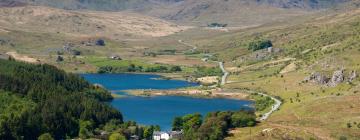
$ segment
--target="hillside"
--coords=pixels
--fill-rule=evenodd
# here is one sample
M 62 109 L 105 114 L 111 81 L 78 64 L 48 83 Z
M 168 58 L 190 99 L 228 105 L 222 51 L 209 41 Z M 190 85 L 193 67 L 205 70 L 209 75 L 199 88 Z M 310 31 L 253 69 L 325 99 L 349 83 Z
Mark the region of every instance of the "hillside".
M 26 3 L 12 0 L 4 0 L 0 1 L 0 7 L 11 7 L 22 6 L 26 5 Z
M 16 1 L 26 2 L 30 4 L 40 5 L 44 5 L 67 9 L 80 9 L 103 10 L 108 10 L 115 11 L 129 9 L 139 9 L 139 10 L 153 7 L 156 5 L 169 5 L 185 3 L 194 2 L 200 2 L 193 0 L 130 0 L 132 1 L 124 0 L 108 0 L 104 1 L 100 0 L 69 0 L 60 2 L 55 0 L 18 0 Z M 247 3 L 264 4 L 282 8 L 298 8 L 311 9 L 328 8 L 344 2 L 351 1 L 349 0 L 259 0 L 255 1 L 249 0 L 237 0 L 238 3 Z M 237 2 L 234 0 L 226 0 L 222 1 L 208 0 L 202 0 L 201 2 L 209 3 L 218 2 L 222 3 L 233 2 Z
M 359 36 L 360 30 L 360 12 L 358 8 L 346 8 L 346 10 L 328 11 L 327 15 L 317 15 L 307 22 L 279 26 L 275 24 L 240 31 L 201 40 L 197 40 L 192 43 L 198 46 L 199 51 L 205 50 L 214 56 L 219 60 L 225 61 L 226 69 L 231 73 L 225 88 L 249 90 L 267 93 L 283 100 L 282 106 L 266 121 L 254 128 L 242 128 L 233 131 L 234 136 L 227 139 L 241 140 L 252 139 L 320 139 L 325 140 L 348 139 L 358 139 L 360 135 L 359 126 L 359 117 L 360 110 L 354 106 L 359 106 L 359 78 L 352 79 L 351 74 L 356 71 L 355 78 L 360 70 L 359 64 L 360 52 Z M 263 41 L 269 39 L 273 45 L 273 49 L 254 50 L 249 47 L 254 42 Z M 312 75 L 322 76 L 324 80 L 308 80 Z M 337 74 L 344 78 L 338 83 L 335 81 Z
M 176 25 L 159 19 L 150 17 L 128 12 L 114 12 L 80 11 L 71 11 L 58 9 L 39 6 L 21 6 L 23 7 L 1 8 L 0 11 L 0 26 L 5 29 L 17 30 L 31 32 L 39 32 L 63 34 L 74 36 L 100 36 L 115 39 L 127 36 L 157 37 L 169 35 L 184 30 L 185 28 Z
M 126 10 L 174 21 L 182 24 L 199 25 L 205 26 L 207 24 L 215 22 L 227 24 L 231 26 L 244 26 L 257 25 L 274 21 L 286 19 L 288 17 L 292 17 L 305 14 L 307 10 L 314 11 L 318 9 L 329 8 L 348 1 L 350 0 L 259 0 L 255 1 L 251 0 L 174 0 L 130 0 L 132 1 L 124 0 L 109 0 L 105 1 L 97 0 L 69 0 L 65 1 L 49 0 L 36 0 L 32 1 L 28 0 L 18 0 L 20 1 L 35 5 L 42 5 L 55 7 L 65 9 L 71 9 L 75 10 L 82 9 L 106 11 L 121 11 Z

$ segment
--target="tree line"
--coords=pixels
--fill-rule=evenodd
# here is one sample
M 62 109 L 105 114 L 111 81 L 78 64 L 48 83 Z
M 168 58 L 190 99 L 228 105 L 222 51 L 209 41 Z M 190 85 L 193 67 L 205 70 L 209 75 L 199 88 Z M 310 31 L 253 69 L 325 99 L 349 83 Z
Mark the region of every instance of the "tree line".
M 177 117 L 173 120 L 172 129 L 176 131 L 183 131 L 183 135 L 181 139 L 186 140 L 195 140 L 193 139 L 202 140 L 215 140 L 224 139 L 228 134 L 228 130 L 232 128 L 245 127 L 251 127 L 256 125 L 256 114 L 252 111 L 248 111 L 242 110 L 240 111 L 225 111 L 208 113 L 204 119 L 200 114 L 191 114 L 181 117 Z
M 98 72 L 99 73 L 116 73 L 133 72 L 153 72 L 164 73 L 181 72 L 182 70 L 183 69 L 179 66 L 170 66 L 156 65 L 147 67 L 139 66 L 138 66 L 134 64 L 130 64 L 129 66 L 105 66 L 99 67 Z

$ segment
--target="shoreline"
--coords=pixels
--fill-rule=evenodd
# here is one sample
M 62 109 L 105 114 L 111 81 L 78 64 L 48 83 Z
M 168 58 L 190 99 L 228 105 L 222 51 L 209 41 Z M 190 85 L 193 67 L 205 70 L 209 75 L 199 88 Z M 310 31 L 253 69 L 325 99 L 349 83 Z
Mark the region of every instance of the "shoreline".
M 181 80 L 191 82 L 197 83 L 196 81 L 192 81 L 185 78 L 183 73 L 162 73 L 148 72 L 150 73 L 144 72 L 130 72 L 114 73 L 93 73 L 89 72 L 91 73 L 75 73 L 80 75 L 85 74 L 100 74 L 98 75 L 105 74 L 131 74 L 148 75 L 154 75 L 161 76 L 158 78 L 162 79 L 167 80 Z
M 256 102 L 250 97 L 252 93 L 253 92 L 246 90 L 235 90 L 219 88 L 215 88 L 213 87 L 209 89 L 198 89 L 202 87 L 200 86 L 197 86 L 193 87 L 184 88 L 176 89 L 157 90 L 147 89 L 125 90 L 120 90 L 118 91 L 125 92 L 131 96 L 145 97 L 168 96 L 182 96 L 194 98 L 201 98 L 210 99 L 219 98 L 237 100 L 244 100 Z M 282 103 L 281 101 L 269 95 L 259 92 L 260 95 L 268 97 L 275 101 L 275 105 L 271 105 L 269 112 L 261 113 L 263 115 L 258 118 L 259 121 L 264 121 L 268 119 L 272 113 L 279 109 Z M 118 92 L 116 91 L 111 91 L 114 99 L 119 98 L 123 98 L 127 96 L 125 95 L 120 95 L 113 92 Z M 162 76 L 158 78 L 164 78 L 166 81 L 166 76 L 165 78 L 159 73 L 124 73 L 127 74 L 149 74 Z M 227 74 L 224 74 L 222 78 L 222 83 L 226 85 L 226 80 Z M 167 80 L 182 80 L 180 79 L 173 79 L 171 78 Z M 221 62 L 218 63 L 221 64 Z
M 133 96 L 152 97 L 161 96 L 185 96 L 195 98 L 206 98 L 210 99 L 217 98 L 231 99 L 240 100 L 246 100 L 253 101 L 249 98 L 250 94 L 251 93 L 247 93 L 239 91 L 225 91 L 221 89 L 211 89 L 207 90 L 197 89 L 171 89 L 167 90 L 123 90 L 123 92 L 125 92 Z

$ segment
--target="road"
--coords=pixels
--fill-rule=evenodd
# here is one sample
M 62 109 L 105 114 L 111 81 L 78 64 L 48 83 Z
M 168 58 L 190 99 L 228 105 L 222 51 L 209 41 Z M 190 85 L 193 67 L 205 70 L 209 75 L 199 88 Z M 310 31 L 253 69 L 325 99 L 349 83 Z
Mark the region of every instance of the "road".
M 225 85 L 226 83 L 227 78 L 229 74 L 228 70 L 227 72 L 226 69 L 224 67 L 224 63 L 223 62 L 219 62 L 220 69 L 222 70 L 223 74 L 221 81 L 221 85 Z
M 262 93 L 257 93 L 266 97 L 270 97 L 271 99 L 275 101 L 275 103 L 272 107 L 272 109 L 268 112 L 262 115 L 262 117 L 258 120 L 263 121 L 269 118 L 269 117 L 274 111 L 278 110 L 282 103 L 280 100 L 273 97 L 269 95 Z
M 270 115 L 275 111 L 279 109 L 282 103 L 280 100 L 273 97 L 269 95 L 262 93 L 257 93 L 264 96 L 269 97 L 273 100 L 275 101 L 275 103 L 272 107 L 270 111 L 264 114 L 263 114 L 261 118 L 258 119 L 261 121 L 263 121 L 269 118 Z M 219 64 L 219 66 L 223 73 L 223 75 L 221 79 L 221 84 L 222 86 L 226 84 L 227 77 L 229 76 L 229 72 L 225 69 L 224 64 L 224 62 L 218 62 Z M 185 43 L 184 41 L 180 40 L 178 40 L 178 42 L 187 46 L 192 47 L 193 47 L 196 51 L 197 47 L 191 44 Z
M 197 48 L 197 46 L 187 43 L 182 40 L 178 40 L 179 43 L 189 47 L 192 47 L 192 49 L 194 52 Z

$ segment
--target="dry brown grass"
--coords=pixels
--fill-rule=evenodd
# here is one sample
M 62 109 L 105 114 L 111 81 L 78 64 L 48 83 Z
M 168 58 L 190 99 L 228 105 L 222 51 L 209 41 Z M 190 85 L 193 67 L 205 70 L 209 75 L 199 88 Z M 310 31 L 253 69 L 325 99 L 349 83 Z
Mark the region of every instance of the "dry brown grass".
M 205 62 L 199 59 L 189 57 L 182 55 L 159 55 L 155 57 L 150 57 L 142 58 L 149 62 L 154 63 L 168 64 L 173 65 L 191 66 L 210 66 L 208 67 L 216 66 L 216 63 L 211 63 Z
M 7 52 L 6 54 L 10 56 L 16 60 L 30 63 L 40 63 L 40 60 L 35 58 L 30 57 L 26 55 L 19 54 L 16 52 Z
M 140 36 L 157 37 L 170 35 L 187 29 L 187 27 L 182 27 L 163 20 L 128 12 L 105 12 L 83 11 L 70 11 L 52 8 L 37 6 L 26 6 L 24 7 L 0 8 L 0 26 L 8 28 L 35 32 L 39 32 L 62 33 L 77 36 L 104 36 L 115 39 L 126 36 L 128 37 L 135 36 Z

